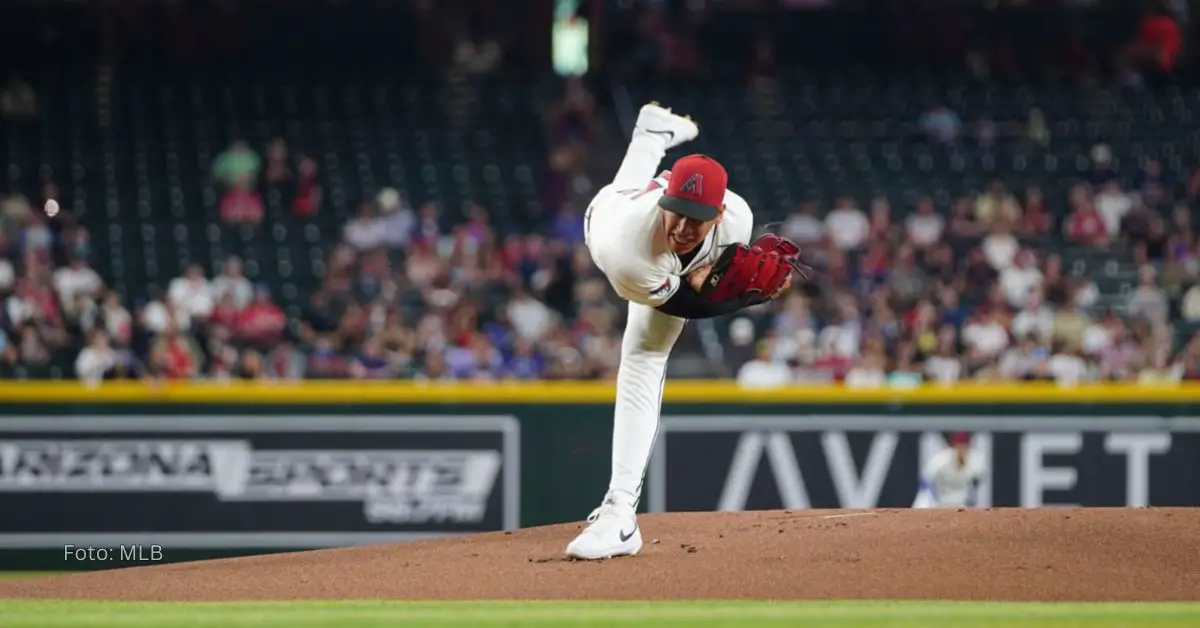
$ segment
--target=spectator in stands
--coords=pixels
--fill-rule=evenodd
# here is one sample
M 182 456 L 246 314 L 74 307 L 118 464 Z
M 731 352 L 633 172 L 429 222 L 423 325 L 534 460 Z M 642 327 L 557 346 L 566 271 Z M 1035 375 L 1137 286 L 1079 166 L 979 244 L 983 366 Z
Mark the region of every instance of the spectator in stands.
M 349 365 L 349 373 L 352 378 L 359 379 L 391 379 L 394 375 L 394 369 L 385 356 L 378 340 L 374 338 L 370 338 L 365 342 L 360 351 L 358 351 Z
M 8 237 L 4 231 L 0 228 L 0 296 L 7 294 L 11 291 L 16 281 L 16 268 L 9 256 L 13 252 L 9 244 Z
M 12 74 L 0 89 L 0 117 L 12 122 L 25 122 L 35 119 L 38 114 L 38 104 L 36 95 L 31 85 L 18 75 Z
M 1078 297 L 1078 290 L 1063 303 L 1059 307 L 1055 314 L 1054 331 L 1052 337 L 1053 341 L 1062 345 L 1077 346 L 1082 346 L 1084 332 L 1092 322 L 1090 317 L 1080 308 Z
M 573 247 L 581 246 L 584 240 L 583 215 L 576 203 L 568 202 L 563 204 L 554 219 L 551 234 L 566 245 Z
M 1183 372 L 1182 378 L 1190 380 L 1200 380 L 1200 332 L 1196 332 L 1190 339 L 1179 353 L 1176 360 Z
M 101 327 L 108 335 L 112 343 L 124 348 L 128 348 L 133 340 L 134 328 L 133 318 L 129 311 L 122 305 L 120 295 L 115 291 L 110 291 L 104 296 L 103 303 L 97 314 L 97 327 Z
M 470 20 L 468 26 L 459 38 L 454 50 L 454 60 L 455 68 L 468 74 L 488 74 L 498 67 L 502 59 L 503 51 L 495 38 L 487 33 L 484 21 L 480 18 Z
M 54 244 L 54 235 L 44 214 L 28 211 L 25 215 L 23 228 L 20 232 L 19 242 L 21 249 L 25 255 L 34 257 L 40 262 L 44 263 L 49 261 L 50 251 Z
M 737 381 L 739 386 L 753 388 L 771 388 L 785 386 L 794 381 L 793 373 L 786 363 L 775 360 L 772 354 L 774 348 L 772 339 L 764 339 L 758 343 L 757 356 L 740 367 L 737 373 Z
M 1160 161 L 1149 156 L 1143 162 L 1141 168 L 1135 176 L 1131 191 L 1139 196 L 1139 200 L 1147 206 L 1153 207 L 1172 202 L 1174 185 L 1168 174 L 1164 172 Z
M 1153 266 L 1147 265 L 1139 269 L 1138 285 L 1130 295 L 1127 310 L 1131 317 L 1140 318 L 1154 325 L 1162 325 L 1166 324 L 1169 313 L 1168 299 L 1156 282 L 1157 272 Z
M 1046 369 L 1055 382 L 1060 385 L 1074 385 L 1096 379 L 1093 371 L 1080 355 L 1077 345 L 1066 343 L 1062 343 L 1059 348 L 1047 362 Z
M 239 340 L 260 347 L 271 347 L 281 341 L 287 324 L 286 317 L 282 309 L 272 301 L 269 289 L 266 285 L 258 285 L 255 290 L 254 298 L 250 304 L 239 313 L 236 324 L 236 335 Z
M 826 225 L 820 220 L 818 204 L 814 201 L 806 201 L 800 205 L 796 211 L 782 225 L 781 234 L 797 242 L 804 249 L 821 243 L 826 238 Z
M 988 186 L 986 190 L 976 198 L 974 206 L 974 217 L 977 223 L 986 229 L 990 228 L 1002 222 L 1012 225 L 1017 224 L 1021 218 L 1021 208 L 1016 199 L 1008 190 L 1003 181 L 994 179 Z
M 1182 360 L 1171 362 L 1168 349 L 1164 347 L 1157 349 L 1151 353 L 1149 363 L 1138 371 L 1134 379 L 1139 383 L 1144 384 L 1176 383 L 1183 379 L 1186 367 Z
M 867 240 L 874 242 L 892 242 L 894 234 L 892 219 L 891 205 L 886 197 L 878 196 L 871 200 L 868 222 L 868 231 Z
M 948 243 L 958 252 L 974 246 L 983 234 L 983 228 L 973 219 L 973 200 L 968 197 L 961 197 L 954 202 L 951 209 L 951 217 L 946 231 Z
M 897 251 L 892 269 L 888 275 L 888 283 L 894 296 L 905 306 L 911 305 L 926 291 L 928 284 L 928 277 L 918 264 L 913 249 L 910 245 L 902 245 Z
M 983 240 L 981 247 L 988 263 L 995 271 L 1002 271 L 1012 265 L 1016 259 L 1021 247 L 1019 242 L 1012 232 L 1013 223 L 1006 219 L 1002 219 L 994 222 L 988 234 Z
M 189 323 L 178 328 L 185 331 L 191 327 L 193 323 L 202 323 L 208 319 L 215 305 L 215 301 L 211 284 L 205 276 L 204 268 L 196 263 L 187 267 L 184 275 L 171 281 L 167 296 L 167 305 L 176 319 L 186 319 Z
M 1182 318 L 1189 323 L 1200 323 L 1200 282 L 1196 282 L 1185 292 L 1181 301 L 1180 312 Z
M 1049 129 L 1044 112 L 1038 107 L 1030 108 L 1024 127 L 1024 139 L 1034 146 L 1045 147 L 1049 145 L 1051 135 Z
M 51 355 L 50 349 L 39 333 L 38 327 L 34 323 L 28 322 L 18 328 L 20 340 L 18 348 L 19 362 L 32 367 L 43 367 L 49 362 Z
M 1067 239 L 1078 244 L 1094 246 L 1104 246 L 1108 244 L 1111 238 L 1103 217 L 1096 209 L 1089 199 L 1072 199 L 1073 206 L 1065 224 L 1065 235 Z
M 103 281 L 95 270 L 91 268 L 86 260 L 80 257 L 72 257 L 67 266 L 60 268 L 54 272 L 53 279 L 54 287 L 60 302 L 64 307 L 65 313 L 71 320 L 76 318 L 82 313 L 79 309 L 79 299 L 92 299 L 99 296 L 104 287 Z
M 349 365 L 345 359 L 336 351 L 332 337 L 327 335 L 317 336 L 309 355 L 305 370 L 308 377 L 315 379 L 338 379 L 347 377 Z
M 1129 335 L 1125 325 L 1115 318 L 1107 322 L 1109 336 L 1105 345 L 1093 354 L 1098 358 L 1097 378 L 1106 381 L 1122 381 L 1130 379 L 1135 373 L 1137 368 L 1143 366 L 1144 358 L 1137 343 Z M 1084 355 L 1088 354 L 1086 347 L 1079 347 Z M 1084 341 L 1088 341 L 1088 335 L 1085 329 Z
M 1041 188 L 1031 186 L 1027 188 L 1020 221 L 1017 227 L 1017 232 L 1024 236 L 1043 236 L 1049 234 L 1054 224 L 1054 217 L 1046 205 Z
M 752 360 L 757 356 L 758 349 L 755 343 L 757 332 L 755 322 L 748 316 L 740 316 L 730 322 L 728 333 L 729 341 L 722 348 L 722 362 L 727 368 L 724 375 L 736 377 L 742 366 Z M 775 328 L 775 333 L 782 338 L 786 338 L 794 345 L 798 344 L 795 339 L 797 334 L 793 331 L 777 324 Z
M 272 379 L 297 380 L 304 378 L 307 359 L 303 352 L 289 342 L 285 341 L 279 343 L 266 357 L 266 368 L 267 376 Z
M 848 196 L 843 196 L 838 199 L 833 210 L 826 216 L 825 226 L 834 246 L 843 251 L 848 251 L 858 249 L 867 241 L 870 230 L 870 224 L 865 213 L 859 209 L 852 198 Z
M 1086 175 L 1086 181 L 1096 188 L 1101 187 L 1109 181 L 1117 178 L 1117 174 L 1112 167 L 1112 155 L 1111 150 L 1106 144 L 1098 143 L 1091 148 L 1089 168 Z
M 1083 354 L 1092 357 L 1098 356 L 1112 345 L 1115 338 L 1122 336 L 1125 332 L 1124 324 L 1111 309 L 1101 313 L 1100 317 L 1086 327 L 1082 336 L 1080 347 Z
M 1001 378 L 1008 380 L 1026 380 L 1034 378 L 1046 368 L 1046 362 L 1049 356 L 1044 344 L 1035 335 L 1025 335 L 1017 334 L 1017 344 L 1007 349 L 999 359 L 998 367 Z
M 921 368 L 922 365 L 917 362 L 916 350 L 912 344 L 906 343 L 899 348 L 895 362 L 887 376 L 887 386 L 908 388 L 919 386 L 924 378 Z
M 974 320 L 967 323 L 962 330 L 962 341 L 966 351 L 967 364 L 972 367 L 978 367 L 996 360 L 1010 344 L 1010 337 L 1004 313 L 996 307 L 987 311 L 977 314 Z
M 1183 47 L 1183 37 L 1178 24 L 1166 0 L 1155 0 L 1150 2 L 1133 39 L 1120 49 L 1117 55 L 1119 80 L 1124 86 L 1140 85 L 1144 80 L 1158 84 L 1174 71 L 1180 53 Z
M 117 364 L 117 353 L 110 347 L 108 335 L 102 330 L 96 330 L 91 336 L 91 341 L 79 354 L 74 365 L 77 378 L 88 384 L 95 384 L 101 381 L 107 372 Z
M 375 199 L 380 211 L 377 220 L 379 224 L 381 235 L 380 241 L 382 245 L 392 249 L 399 249 L 407 246 L 411 239 L 416 225 L 416 218 L 414 213 L 396 188 L 387 187 L 381 190 Z
M 302 156 L 299 165 L 299 172 L 294 195 L 292 199 L 292 208 L 294 215 L 301 217 L 311 217 L 319 211 L 323 198 L 323 189 L 319 181 L 319 166 L 314 158 L 307 156 Z
M 220 203 L 220 215 L 223 222 L 232 226 L 255 226 L 262 222 L 265 210 L 262 196 L 252 186 L 254 180 L 248 175 L 234 177 L 230 184 L 230 189 L 222 195 Z
M 1019 308 L 1026 304 L 1032 291 L 1041 288 L 1044 278 L 1036 263 L 1036 253 L 1030 249 L 1024 249 L 1018 253 L 1013 264 L 1001 270 L 999 277 L 1000 287 L 1008 304 L 1014 308 Z
M 882 344 L 874 342 L 867 346 L 863 355 L 857 360 L 855 365 L 846 373 L 844 381 L 846 386 L 854 388 L 876 388 L 887 384 L 887 376 L 885 372 L 886 360 Z
M 212 297 L 219 301 L 227 295 L 231 297 L 231 303 L 235 310 L 240 310 L 249 304 L 254 295 L 254 290 L 249 280 L 244 276 L 242 260 L 235 256 L 230 256 L 225 261 L 221 273 L 212 281 L 211 288 Z
M 289 151 L 287 143 L 282 137 L 275 137 L 267 146 L 265 167 L 263 172 L 266 183 L 270 186 L 276 187 L 290 183 L 294 177 L 289 160 Z
M 377 220 L 375 209 L 370 202 L 364 202 L 359 205 L 357 216 L 346 223 L 343 229 L 343 236 L 346 242 L 356 251 L 361 252 L 376 248 L 381 245 L 386 234 L 382 224 Z
M 905 224 L 908 241 L 919 249 L 926 249 L 941 242 L 945 223 L 944 219 L 937 213 L 932 199 L 927 196 L 921 196 L 917 201 L 914 213 L 907 218 Z
M 925 139 L 931 142 L 941 144 L 951 144 L 957 140 L 961 131 L 962 123 L 957 113 L 942 103 L 931 103 L 921 115 L 918 120 L 918 125 Z
M 1011 326 L 1011 331 L 1016 338 L 1029 338 L 1042 345 L 1049 345 L 1054 329 L 1054 313 L 1051 307 L 1045 303 L 1042 286 L 1038 285 L 1028 290 L 1019 310 L 1012 319 Z
M 151 369 L 158 376 L 170 380 L 193 379 L 201 374 L 202 364 L 202 355 L 194 340 L 188 335 L 181 332 L 171 324 L 156 338 L 151 349 Z
M 267 373 L 264 367 L 262 356 L 259 352 L 253 349 L 246 349 L 240 356 L 235 365 L 231 374 L 235 378 L 245 380 L 260 380 L 267 379 Z
M 261 159 L 244 139 L 235 139 L 228 148 L 217 156 L 213 163 L 212 172 L 215 181 L 222 186 L 230 187 L 239 181 L 253 181 L 257 180 L 261 167 Z
M 1095 195 L 1094 205 L 1104 222 L 1109 239 L 1114 239 L 1119 235 L 1121 222 L 1127 213 L 1131 210 L 1133 203 L 1129 196 L 1122 190 L 1118 181 L 1114 179 L 1105 183 L 1100 189 L 1099 193 Z
M 940 384 L 953 384 L 958 382 L 964 373 L 962 362 L 958 356 L 956 344 L 956 335 L 953 326 L 944 326 L 938 335 L 938 340 L 934 354 L 927 358 L 924 365 L 924 372 L 929 381 Z

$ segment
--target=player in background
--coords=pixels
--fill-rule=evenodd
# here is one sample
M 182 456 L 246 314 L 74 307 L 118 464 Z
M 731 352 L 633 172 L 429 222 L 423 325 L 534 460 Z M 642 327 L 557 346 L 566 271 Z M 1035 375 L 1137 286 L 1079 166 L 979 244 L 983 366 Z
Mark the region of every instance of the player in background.
M 627 151 L 612 183 L 599 190 L 585 212 L 585 243 L 593 260 L 619 296 L 629 302 L 616 385 L 610 483 L 601 505 L 588 516 L 588 526 L 567 546 L 566 555 L 584 560 L 638 554 L 643 544 L 636 516 L 643 478 L 657 436 L 668 357 L 687 320 L 725 315 L 775 298 L 789 286 L 792 270 L 801 270 L 798 245 L 769 233 L 752 240 L 753 216 L 747 201 L 727 188 L 727 172 L 719 162 L 701 154 L 680 158 L 669 171 L 655 176 L 667 151 L 696 137 L 700 131 L 693 121 L 651 102 L 641 108 Z
M 918 492 L 913 504 L 912 508 L 969 508 L 977 505 L 977 492 L 986 472 L 981 456 L 970 448 L 971 438 L 969 432 L 961 431 L 952 435 L 949 446 L 931 457 L 922 472 L 918 482 Z

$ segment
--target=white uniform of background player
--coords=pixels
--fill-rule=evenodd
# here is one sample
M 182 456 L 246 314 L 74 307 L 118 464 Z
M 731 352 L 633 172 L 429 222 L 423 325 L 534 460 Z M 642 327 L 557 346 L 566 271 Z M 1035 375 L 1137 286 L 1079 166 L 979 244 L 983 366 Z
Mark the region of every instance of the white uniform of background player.
M 695 123 L 653 103 L 642 107 L 626 154 L 612 182 L 597 192 L 585 215 L 585 240 L 592 258 L 618 294 L 628 301 L 628 319 L 623 338 L 621 361 L 617 377 L 610 485 L 601 506 L 591 513 L 586 529 L 566 547 L 568 557 L 594 559 L 637 554 L 643 543 L 635 515 L 645 471 L 657 433 L 668 357 L 687 320 L 656 310 L 681 290 L 698 284 L 725 244 L 750 242 L 754 218 L 746 200 L 726 189 L 725 170 L 716 162 L 703 156 L 689 156 L 677 161 L 671 172 L 656 175 L 667 150 L 698 136 Z M 724 202 L 724 210 L 711 222 L 683 218 L 659 206 L 670 182 L 690 194 Z
M 977 490 L 987 471 L 979 454 L 970 448 L 970 435 L 964 432 L 958 432 L 952 437 L 950 446 L 931 457 L 922 471 L 918 486 L 918 493 L 913 504 L 913 508 L 955 508 L 974 507 L 977 503 Z

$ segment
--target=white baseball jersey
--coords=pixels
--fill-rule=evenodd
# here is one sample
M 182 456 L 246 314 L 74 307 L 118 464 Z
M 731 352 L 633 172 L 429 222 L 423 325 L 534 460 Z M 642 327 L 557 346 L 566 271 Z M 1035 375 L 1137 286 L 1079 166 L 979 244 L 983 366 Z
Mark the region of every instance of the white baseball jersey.
M 660 234 L 663 225 L 658 200 L 664 193 L 670 174 L 667 170 L 642 189 L 619 189 L 609 186 L 599 192 L 585 214 L 585 242 L 596 265 L 606 276 L 618 295 L 629 301 L 653 307 L 661 306 L 679 289 L 683 276 L 697 268 L 714 262 L 725 245 L 749 242 L 753 228 L 753 215 L 747 201 L 727 188 L 724 198 L 726 208 L 721 221 L 703 240 L 696 255 L 685 266 Z
M 967 450 L 964 463 L 960 465 L 955 448 L 946 448 L 933 456 L 922 471 L 919 490 L 913 508 L 951 507 L 957 508 L 974 506 L 976 499 L 975 492 L 986 471 L 980 455 L 971 449 Z

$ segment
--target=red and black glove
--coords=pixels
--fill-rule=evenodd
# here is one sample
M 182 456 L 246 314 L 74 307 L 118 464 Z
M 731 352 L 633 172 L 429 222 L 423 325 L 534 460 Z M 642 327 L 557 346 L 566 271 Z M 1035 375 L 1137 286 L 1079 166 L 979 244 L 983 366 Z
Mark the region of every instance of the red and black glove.
M 764 234 L 749 244 L 736 244 L 726 247 L 714 263 L 700 291 L 702 297 L 715 302 L 739 301 L 748 306 L 769 300 L 782 288 L 793 270 L 806 279 L 809 267 L 799 262 L 800 247 L 793 242 L 773 234 Z

